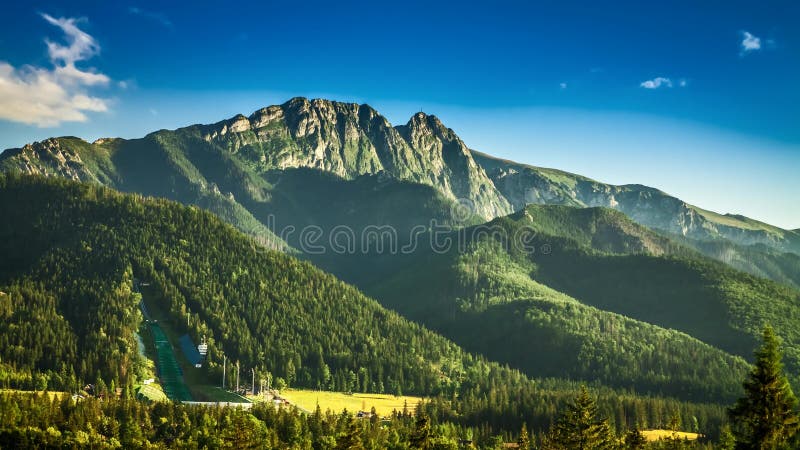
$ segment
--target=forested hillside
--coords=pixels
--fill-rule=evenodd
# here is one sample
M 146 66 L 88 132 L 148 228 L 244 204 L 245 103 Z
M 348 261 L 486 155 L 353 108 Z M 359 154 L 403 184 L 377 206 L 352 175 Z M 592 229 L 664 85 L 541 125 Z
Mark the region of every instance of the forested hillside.
M 265 250 L 213 216 L 196 208 L 184 208 L 168 201 L 121 195 L 97 186 L 13 177 L 2 179 L 0 210 L 14 212 L 2 223 L 2 282 L 6 295 L 2 339 L 11 340 L 3 346 L 3 361 L 9 365 L 58 372 L 62 366 L 81 368 L 76 375 L 80 380 L 92 379 L 98 370 L 102 376 L 126 383 L 131 379 L 135 353 L 131 335 L 138 322 L 137 299 L 130 291 L 133 276 L 148 281 L 166 310 L 181 318 L 188 309 L 200 316 L 187 331 L 197 339 L 205 335 L 211 344 L 209 359 L 212 366 L 220 361 L 223 349 L 229 358 L 254 364 L 259 371 L 270 371 L 293 384 L 312 387 L 329 387 L 347 391 L 358 388 L 370 391 L 435 393 L 462 369 L 462 355 L 454 345 L 384 309 L 349 286 L 303 262 L 277 252 Z M 42 317 L 37 329 L 12 332 L 36 316 Z M 116 345 L 108 346 L 90 338 L 95 334 Z M 119 367 L 119 373 L 103 373 L 103 367 Z M 48 349 L 42 345 L 57 345 L 65 347 Z
M 0 226 L 2 313 L 1 380 L 5 387 L 62 389 L 72 391 L 86 382 L 104 381 L 103 385 L 127 387 L 136 380 L 139 360 L 132 334 L 141 319 L 137 309 L 138 296 L 130 292 L 133 277 L 149 282 L 148 294 L 155 294 L 160 305 L 182 324 L 187 308 L 193 314 L 187 332 L 195 339 L 207 335 L 210 347 L 206 369 L 217 374 L 222 355 L 283 379 L 294 386 L 375 392 L 403 392 L 434 396 L 429 409 L 438 418 L 484 429 L 486 436 L 501 429 L 516 430 L 524 420 L 537 430 L 550 426 L 558 408 L 576 393 L 577 384 L 555 380 L 536 382 L 518 372 L 467 354 L 453 343 L 392 313 L 332 276 L 280 252 L 266 250 L 210 213 L 162 200 L 120 194 L 106 188 L 59 179 L 5 175 L 0 178 L 0 211 L 10 212 Z M 699 425 L 713 434 L 723 419 L 723 407 L 622 393 L 598 386 L 600 407 L 620 430 L 636 422 L 662 426 L 677 409 L 687 420 L 696 416 Z
M 624 213 L 636 222 L 645 225 L 689 246 L 714 259 L 757 276 L 769 278 L 796 288 L 800 286 L 800 266 L 797 261 L 800 257 L 800 235 L 794 230 L 786 230 L 739 215 L 715 213 L 686 203 L 658 189 L 641 185 L 610 185 L 582 176 L 554 169 L 537 167 L 496 158 L 473 150 L 474 160 L 483 167 L 497 187 L 517 211 L 531 204 L 613 208 Z
M 800 289 L 800 254 L 796 253 L 777 250 L 763 244 L 739 245 L 725 239 L 703 240 L 696 240 L 674 235 L 666 234 L 672 239 L 685 244 L 714 259 L 721 261 L 734 268 L 757 276 L 774 280 L 796 289 Z
M 738 392 L 738 380 L 745 367 L 736 356 L 748 358 L 762 325 L 772 322 L 787 344 L 787 362 L 793 374 L 798 366 L 796 331 L 792 325 L 798 316 L 798 293 L 781 285 L 732 270 L 635 223 L 618 212 L 602 208 L 582 209 L 567 207 L 529 206 L 524 212 L 452 233 L 452 241 L 463 242 L 465 251 L 453 250 L 443 255 L 425 248 L 385 266 L 385 273 L 367 276 L 354 272 L 341 274 L 387 305 L 453 339 L 467 349 L 507 363 L 534 376 L 564 374 L 584 380 L 597 377 L 609 384 L 695 398 L 729 398 Z M 528 341 L 540 343 L 526 353 L 517 350 Z M 523 248 L 511 239 L 524 236 L 530 249 Z
M 745 246 L 760 244 L 779 250 L 800 253 L 800 235 L 791 230 L 785 230 L 738 214 L 719 214 L 687 203 L 656 188 L 638 184 L 623 185 L 617 186 L 599 182 L 587 177 L 555 169 L 538 167 L 501 159 L 472 150 L 474 160 L 485 169 L 496 186 L 517 211 L 529 204 L 561 205 L 583 207 L 607 207 L 621 211 L 636 222 L 655 229 L 701 241 L 722 240 Z

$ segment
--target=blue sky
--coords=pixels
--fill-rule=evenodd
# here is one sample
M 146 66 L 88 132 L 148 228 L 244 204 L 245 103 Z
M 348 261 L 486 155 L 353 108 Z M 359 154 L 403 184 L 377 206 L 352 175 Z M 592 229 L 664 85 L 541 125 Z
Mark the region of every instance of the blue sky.
M 90 140 L 103 136 L 138 137 L 156 129 L 216 121 L 299 95 L 370 103 L 395 123 L 403 123 L 419 109 L 438 115 L 473 148 L 531 164 L 561 168 L 607 182 L 648 184 L 710 210 L 743 214 L 787 228 L 800 228 L 800 26 L 800 2 L 689 1 L 685 2 L 487 2 L 449 5 L 432 1 L 392 3 L 295 2 L 209 3 L 199 2 L 30 2 L 6 4 L 0 20 L 0 148 L 14 147 L 52 135 L 76 135 Z

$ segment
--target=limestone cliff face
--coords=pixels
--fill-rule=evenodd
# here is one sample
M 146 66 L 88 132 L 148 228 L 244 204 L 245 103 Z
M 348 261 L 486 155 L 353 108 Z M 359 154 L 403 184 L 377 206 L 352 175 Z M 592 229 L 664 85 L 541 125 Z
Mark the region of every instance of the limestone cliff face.
M 423 113 L 416 113 L 406 125 L 397 127 L 398 132 L 413 150 L 412 154 L 417 158 L 422 172 L 428 174 L 430 184 L 443 186 L 457 198 L 470 200 L 477 213 L 485 217 L 493 217 L 510 213 L 512 209 L 509 203 L 498 191 L 482 167 L 475 162 L 468 148 L 452 129 L 446 128 L 436 116 L 430 116 Z
M 330 172 L 347 179 L 376 174 L 432 186 L 448 198 L 466 200 L 476 215 L 486 220 L 512 212 L 512 208 L 483 170 L 474 160 L 466 145 L 434 116 L 417 113 L 405 126 L 395 127 L 370 106 L 317 99 L 295 98 L 285 103 L 260 109 L 248 117 L 241 115 L 210 125 L 198 125 L 172 131 L 161 130 L 142 139 L 122 142 L 118 159 L 138 164 L 171 165 L 181 170 L 190 183 L 207 184 L 196 167 L 209 164 L 197 158 L 213 159 L 213 152 L 233 159 L 256 174 L 290 168 L 310 168 Z M 36 143 L 3 155 L 0 161 L 7 168 L 27 173 L 39 173 L 86 181 L 108 181 L 111 177 L 95 173 L 100 166 L 95 160 L 99 158 L 113 169 L 113 163 L 106 148 L 116 140 L 102 141 L 90 144 L 76 138 L 58 138 Z
M 59 139 L 50 138 L 40 142 L 25 145 L 22 149 L 10 149 L 3 153 L 4 169 L 13 170 L 24 173 L 48 176 L 57 176 L 77 181 L 92 181 L 96 180 L 95 176 L 88 170 L 83 161 L 80 154 L 74 147 L 62 146 Z
M 474 160 L 466 145 L 434 116 L 417 113 L 405 126 L 395 127 L 368 105 L 296 98 L 280 106 L 273 106 L 256 111 L 250 117 L 238 116 L 203 129 L 203 139 L 240 156 L 261 170 L 307 167 L 331 172 L 346 178 L 383 172 L 388 176 L 433 186 L 450 198 L 468 200 L 474 207 L 475 213 L 487 219 L 512 212 L 510 205 L 495 187 L 484 171 Z

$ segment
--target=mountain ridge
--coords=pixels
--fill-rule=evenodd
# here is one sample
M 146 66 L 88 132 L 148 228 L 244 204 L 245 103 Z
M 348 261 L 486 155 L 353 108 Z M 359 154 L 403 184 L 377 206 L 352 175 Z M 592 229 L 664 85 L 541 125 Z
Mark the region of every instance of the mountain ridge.
M 530 169 L 551 180 L 563 177 L 575 181 L 587 182 L 608 190 L 609 197 L 601 204 L 584 203 L 588 206 L 614 206 L 615 196 L 630 191 L 641 191 L 671 203 L 674 199 L 681 215 L 685 216 L 684 223 L 677 222 L 658 228 L 682 234 L 702 233 L 701 228 L 707 223 L 723 227 L 791 234 L 793 251 L 800 252 L 800 230 L 786 230 L 736 214 L 718 214 L 681 201 L 659 189 L 640 184 L 613 185 L 557 169 L 544 168 L 495 157 L 486 153 L 468 148 L 452 129 L 448 128 L 434 115 L 421 112 L 414 114 L 406 124 L 394 126 L 371 105 L 295 97 L 282 104 L 260 108 L 248 116 L 239 114 L 212 124 L 194 124 L 170 130 L 162 129 L 147 134 L 140 139 L 197 128 L 205 141 L 223 140 L 226 147 L 233 152 L 256 142 L 258 137 L 271 137 L 270 126 L 276 127 L 275 121 L 287 121 L 287 130 L 295 140 L 310 140 L 304 160 L 299 160 L 291 155 L 277 155 L 273 164 L 278 169 L 303 166 L 333 172 L 347 178 L 360 174 L 384 171 L 397 178 L 435 186 L 453 198 L 471 199 L 486 219 L 510 213 L 509 202 L 517 211 L 525 203 L 547 200 L 546 192 L 537 192 L 536 183 L 528 183 L 527 192 L 514 189 L 505 178 L 518 174 L 494 174 L 490 183 L 482 176 L 499 168 Z M 110 137 L 97 139 L 91 143 L 72 136 L 62 136 L 3 150 L 0 160 L 9 160 L 34 150 L 39 144 L 51 149 L 53 140 L 77 140 L 92 146 L 108 146 L 138 140 Z M 474 187 L 453 181 L 456 177 L 442 171 L 441 161 L 420 161 L 419 154 L 431 155 L 432 151 L 451 150 L 455 157 L 453 162 L 463 165 L 462 176 L 478 182 Z M 355 153 L 355 161 L 340 157 L 349 147 L 373 133 L 385 133 Z M 330 138 L 341 147 L 338 155 L 326 146 L 325 138 Z M 567 203 L 580 199 L 579 196 L 552 200 Z M 81 161 L 62 158 L 61 164 L 74 165 Z M 653 221 L 628 213 L 650 227 Z M 506 186 L 505 192 L 499 197 L 492 192 Z M 756 236 L 753 241 L 771 244 Z M 257 136 L 247 136 L 248 132 L 255 132 Z M 261 154 L 262 159 L 272 156 Z
M 0 154 L 0 170 L 53 175 L 102 184 L 123 191 L 160 196 L 210 209 L 246 232 L 282 249 L 289 246 L 268 230 L 266 218 L 274 213 L 270 201 L 277 194 L 268 174 L 302 167 L 330 173 L 349 181 L 366 175 L 432 186 L 457 207 L 467 207 L 481 222 L 517 211 L 527 204 L 560 204 L 578 207 L 604 206 L 620 210 L 639 223 L 658 230 L 741 270 L 800 287 L 800 267 L 794 259 L 800 254 L 800 234 L 736 215 L 722 215 L 693 206 L 656 188 L 638 184 L 615 186 L 561 170 L 541 168 L 498 158 L 468 148 L 452 129 L 446 127 L 435 115 L 415 113 L 405 125 L 394 126 L 369 105 L 296 97 L 282 104 L 260 108 L 248 116 L 240 114 L 209 125 L 196 124 L 171 130 L 159 130 L 137 139 L 103 138 L 90 143 L 74 137 L 51 138 Z M 720 243 L 730 243 L 729 248 L 720 250 Z
M 252 150 L 263 165 L 261 169 L 272 168 L 306 167 L 329 171 L 346 178 L 383 171 L 399 179 L 431 185 L 438 188 L 446 195 L 454 199 L 466 198 L 473 202 L 481 216 L 488 218 L 510 212 L 510 206 L 494 187 L 481 167 L 474 162 L 468 148 L 452 130 L 445 127 L 436 117 L 417 113 L 403 126 L 394 127 L 370 105 L 297 97 L 282 104 L 259 109 L 248 117 L 238 115 L 210 126 L 201 126 L 204 140 L 211 141 L 230 136 L 225 143 L 232 152 Z M 287 135 L 294 140 L 271 154 L 263 150 L 275 150 L 270 141 L 286 139 Z
M 748 244 L 762 243 L 800 254 L 800 241 L 792 230 L 788 230 L 749 218 L 740 214 L 719 214 L 687 203 L 659 189 L 638 183 L 632 184 L 616 185 L 600 182 L 585 176 L 571 173 L 557 169 L 539 167 L 496 157 L 473 149 L 473 154 L 516 210 L 529 203 L 548 204 L 564 204 L 576 206 L 603 206 L 621 210 L 636 221 L 644 225 L 685 236 L 699 238 L 710 238 L 715 230 L 736 242 Z M 627 206 L 617 197 L 631 194 L 646 197 L 658 197 L 662 208 L 671 208 L 678 217 L 672 221 L 659 221 L 657 217 L 649 216 L 645 210 L 651 207 L 636 204 L 634 197 Z M 749 239 L 738 240 L 733 229 L 748 230 L 776 235 L 789 241 L 785 243 L 776 242 L 768 236 L 755 236 Z M 524 182 L 518 178 L 527 178 Z
M 792 321 L 800 312 L 796 306 L 800 291 L 732 269 L 631 220 L 621 212 L 607 208 L 574 208 L 556 205 L 529 205 L 522 211 L 494 220 L 488 224 L 455 231 L 453 239 L 467 244 L 461 250 L 440 254 L 424 249 L 385 269 L 384 276 L 358 280 L 359 274 L 343 275 L 389 306 L 447 336 L 471 350 L 483 353 L 532 374 L 556 368 L 581 378 L 597 368 L 613 382 L 622 382 L 631 364 L 615 360 L 621 355 L 633 355 L 647 338 L 631 338 L 645 329 L 628 319 L 656 325 L 666 330 L 677 330 L 725 352 L 748 358 L 764 323 L 773 323 L 787 344 L 786 362 L 793 372 L 800 366 L 800 340 Z M 578 361 L 567 361 L 573 353 L 567 347 L 577 339 L 586 357 L 580 362 L 595 368 L 582 373 Z M 549 343 L 523 354 L 515 350 L 525 342 L 522 335 L 533 341 Z M 610 341 L 615 341 L 616 350 L 605 355 L 600 349 Z M 518 246 L 520 232 L 528 232 L 527 246 Z M 491 345 L 504 339 L 516 339 L 514 345 Z M 634 357 L 638 364 L 647 364 L 648 358 Z M 596 361 L 589 356 L 590 349 L 598 351 Z M 641 373 L 651 373 L 649 368 L 639 366 Z M 800 378 L 792 377 L 793 384 L 800 384 Z M 671 352 L 664 349 L 658 353 L 663 356 Z M 673 378 L 680 371 L 673 366 Z M 598 325 L 583 328 L 592 321 Z

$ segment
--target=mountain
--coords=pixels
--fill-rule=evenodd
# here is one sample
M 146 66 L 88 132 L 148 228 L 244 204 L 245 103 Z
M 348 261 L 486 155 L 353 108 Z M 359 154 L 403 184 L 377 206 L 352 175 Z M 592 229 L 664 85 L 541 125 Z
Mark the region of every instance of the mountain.
M 767 320 L 783 321 L 779 308 L 788 308 L 797 292 L 733 271 L 725 271 L 692 251 L 691 247 L 741 268 L 793 284 L 798 272 L 791 251 L 796 248 L 795 233 L 740 217 L 712 215 L 655 189 L 642 186 L 610 186 L 564 172 L 521 165 L 473 152 L 434 116 L 416 113 L 406 125 L 393 127 L 370 106 L 299 98 L 214 124 L 158 131 L 138 140 L 102 139 L 90 144 L 72 137 L 50 139 L 0 154 L 0 170 L 57 176 L 107 186 L 122 191 L 162 197 L 206 208 L 255 238 L 262 246 L 285 250 L 300 256 L 367 290 L 383 303 L 444 332 L 443 320 L 456 308 L 481 312 L 493 299 L 522 300 L 521 309 L 497 315 L 495 320 L 529 310 L 527 300 L 548 300 L 541 317 L 581 324 L 570 338 L 585 348 L 599 348 L 591 360 L 599 361 L 614 353 L 592 329 L 591 323 L 623 323 L 619 343 L 635 354 L 644 350 L 637 341 L 648 342 L 645 329 L 654 336 L 663 332 L 657 327 L 678 329 L 703 342 L 683 345 L 685 336 L 669 335 L 674 348 L 664 351 L 664 359 L 677 358 L 681 347 L 708 344 L 716 348 L 696 351 L 710 356 L 715 350 L 747 358 L 754 343 L 754 330 Z M 539 227 L 537 239 L 548 239 L 570 250 L 540 260 L 527 253 L 506 254 L 481 239 L 465 241 L 479 250 L 462 254 L 432 254 L 423 247 L 404 251 L 404 244 L 418 243 L 414 232 L 429 236 L 436 224 L 470 231 L 496 215 L 490 226 Z M 684 391 L 657 382 L 658 375 L 624 375 L 632 363 L 617 357 L 605 370 L 604 380 L 655 392 L 723 397 L 733 392 L 730 382 L 713 394 L 690 374 Z M 690 314 L 688 303 L 659 315 L 657 305 L 680 301 L 708 305 L 719 334 L 702 329 L 702 317 Z M 654 359 L 653 372 L 663 376 L 681 364 Z M 577 378 L 586 378 L 594 368 L 577 364 L 564 368 Z M 579 209 L 589 205 L 605 205 L 622 211 L 634 221 L 604 210 Z M 575 208 L 534 210 L 528 203 L 564 204 Z M 476 335 L 447 334 L 464 346 Z M 739 257 L 733 257 L 708 242 L 727 244 Z M 775 308 L 762 308 L 767 294 L 776 296 Z M 395 234 L 384 249 L 381 228 Z M 727 317 L 752 310 L 745 323 Z M 531 372 L 537 375 L 555 376 L 554 367 Z M 717 357 L 730 367 L 737 365 L 727 354 Z M 607 286 L 598 272 L 615 281 L 621 287 Z M 481 315 L 462 318 L 465 324 L 483 320 Z M 556 354 L 559 345 L 542 347 L 541 351 Z M 511 362 L 515 360 L 487 352 L 487 357 Z M 742 293 L 752 294 L 753 305 L 744 304 Z M 524 215 L 536 213 L 535 223 L 525 223 Z M 416 310 L 419 306 L 442 307 L 439 311 Z M 343 245 L 334 231 L 347 231 Z M 567 311 L 549 306 L 571 304 Z M 470 350 L 484 352 L 477 341 Z M 512 208 L 520 213 L 505 218 Z M 626 279 L 625 269 L 637 276 Z
M 781 251 L 800 254 L 800 235 L 793 231 L 786 230 L 739 215 L 730 214 L 722 215 L 688 204 L 657 189 L 640 185 L 628 185 L 618 186 L 601 183 L 585 177 L 553 169 L 542 168 L 518 163 L 493 157 L 473 150 L 473 157 L 487 172 L 494 183 L 517 211 L 528 204 L 556 204 L 582 207 L 599 206 L 613 208 L 623 212 L 635 221 L 651 228 L 697 240 L 704 241 L 723 238 L 739 245 L 763 244 Z
M 474 224 L 519 210 L 526 204 L 558 204 L 576 206 L 603 206 L 618 209 L 637 222 L 663 232 L 685 244 L 741 270 L 798 287 L 796 255 L 800 254 L 800 232 L 784 230 L 738 215 L 720 215 L 688 204 L 656 189 L 638 185 L 613 186 L 565 172 L 514 163 L 468 149 L 464 142 L 434 116 L 417 113 L 404 125 L 395 127 L 368 105 L 295 98 L 281 105 L 262 108 L 248 117 L 241 115 L 210 125 L 195 125 L 175 130 L 159 130 L 140 139 L 100 139 L 91 144 L 74 137 L 53 138 L 0 153 L 0 171 L 51 175 L 102 184 L 121 191 L 164 197 L 208 209 L 268 246 L 291 251 L 297 237 L 289 243 L 273 234 L 277 227 L 296 226 L 299 217 L 319 219 L 327 216 L 304 206 L 299 190 L 290 191 L 274 180 L 291 178 L 295 187 L 303 185 L 307 176 L 309 184 L 319 185 L 320 176 L 311 172 L 325 172 L 342 182 L 336 183 L 339 188 L 359 178 L 371 179 L 377 187 L 392 183 L 396 199 L 405 198 L 411 214 L 427 225 L 449 212 L 469 211 L 473 216 L 459 224 Z M 420 184 L 433 188 L 424 198 L 438 197 L 441 208 L 416 211 L 414 196 L 421 192 L 411 184 Z M 362 228 L 384 216 L 378 195 L 359 195 L 372 200 L 371 215 L 356 216 Z M 334 192 L 315 191 L 321 195 L 338 197 L 343 205 L 349 202 Z M 414 193 L 407 197 L 398 192 L 406 190 Z
M 270 374 L 299 387 L 419 394 L 431 397 L 430 412 L 438 422 L 450 422 L 481 429 L 484 435 L 519 429 L 523 421 L 540 431 L 553 422 L 553 413 L 575 395 L 578 385 L 564 380 L 532 380 L 521 373 L 465 352 L 451 341 L 405 319 L 327 273 L 282 252 L 265 249 L 209 212 L 168 201 L 121 193 L 97 185 L 60 179 L 0 174 L 0 256 L 0 381 L 3 387 L 74 391 L 87 382 L 127 387 L 142 378 L 143 357 L 137 350 L 135 331 L 141 328 L 143 318 L 137 305 L 143 298 L 132 289 L 135 278 L 144 282 L 148 305 L 167 314 L 160 321 L 197 340 L 205 335 L 210 347 L 203 369 L 191 369 L 219 380 L 223 355 L 262 376 Z M 664 424 L 676 410 L 688 418 L 695 417 L 702 430 L 717 430 L 725 411 L 721 405 L 681 402 L 664 397 L 640 396 L 595 385 L 601 409 L 622 429 L 632 423 Z M 722 354 L 717 356 L 739 373 L 742 364 Z M 682 338 L 693 349 L 693 340 Z
M 161 200 L 121 195 L 105 188 L 56 180 L 0 177 L 0 211 L 11 212 L 0 226 L 0 285 L 6 294 L 0 327 L 2 363 L 24 369 L 22 376 L 34 368 L 48 374 L 54 389 L 75 389 L 74 381 L 94 381 L 95 376 L 127 386 L 137 375 L 138 357 L 133 333 L 142 319 L 138 311 L 139 296 L 131 292 L 134 277 L 149 282 L 148 294 L 196 341 L 205 336 L 210 344 L 208 363 L 212 371 L 219 371 L 223 354 L 301 386 L 329 385 L 343 391 L 356 388 L 343 385 L 352 371 L 362 377 L 359 382 L 370 391 L 435 393 L 451 375 L 435 367 L 463 370 L 461 359 L 465 357 L 455 345 L 399 317 L 330 275 L 281 252 L 265 250 L 209 213 Z M 187 326 L 183 320 L 188 308 L 197 319 Z M 416 348 L 412 353 L 399 348 L 406 345 Z
M 675 235 L 668 235 L 674 240 L 693 248 L 710 257 L 739 270 L 758 276 L 774 280 L 796 289 L 800 289 L 800 255 L 793 252 L 784 252 L 764 244 L 738 245 L 726 239 L 697 240 Z
M 202 139 L 234 154 L 238 154 L 261 173 L 268 170 L 302 167 L 318 169 L 350 179 L 360 175 L 383 172 L 395 178 L 433 186 L 448 197 L 468 199 L 478 205 L 482 217 L 489 218 L 509 211 L 509 205 L 496 190 L 483 171 L 473 160 L 469 150 L 453 131 L 444 127 L 436 117 L 418 113 L 404 126 L 395 128 L 370 106 L 300 98 L 295 98 L 280 106 L 273 106 L 256 111 L 248 118 L 240 116 L 198 130 Z
M 798 373 L 800 340 L 794 323 L 800 315 L 800 291 L 731 269 L 639 224 L 614 209 L 531 205 L 516 214 L 449 234 L 453 247 L 445 253 L 425 246 L 384 266 L 384 272 L 350 273 L 332 264 L 329 269 L 359 286 L 386 305 L 454 340 L 465 348 L 513 366 L 534 377 L 564 374 L 576 379 L 599 379 L 610 385 L 691 398 L 723 398 L 736 392 L 736 375 L 742 366 L 730 354 L 749 359 L 763 324 L 771 323 L 785 340 L 789 373 Z M 368 260 L 360 265 L 376 265 Z
M 264 203 L 269 197 L 269 186 L 259 179 L 260 173 L 291 168 L 312 168 L 332 173 L 344 179 L 380 174 L 397 179 L 432 186 L 449 199 L 465 199 L 475 206 L 475 213 L 485 219 L 510 212 L 510 205 L 495 188 L 462 141 L 434 116 L 416 114 L 405 126 L 396 128 L 369 106 L 320 100 L 295 98 L 282 105 L 264 108 L 247 117 L 241 115 L 212 125 L 196 125 L 172 131 L 162 130 L 135 140 L 102 139 L 90 144 L 75 138 L 52 139 L 4 152 L 0 157 L 0 168 L 28 173 L 63 176 L 71 179 L 96 182 L 125 191 L 131 191 L 163 196 L 190 204 L 223 192 L 231 203 L 239 199 Z

